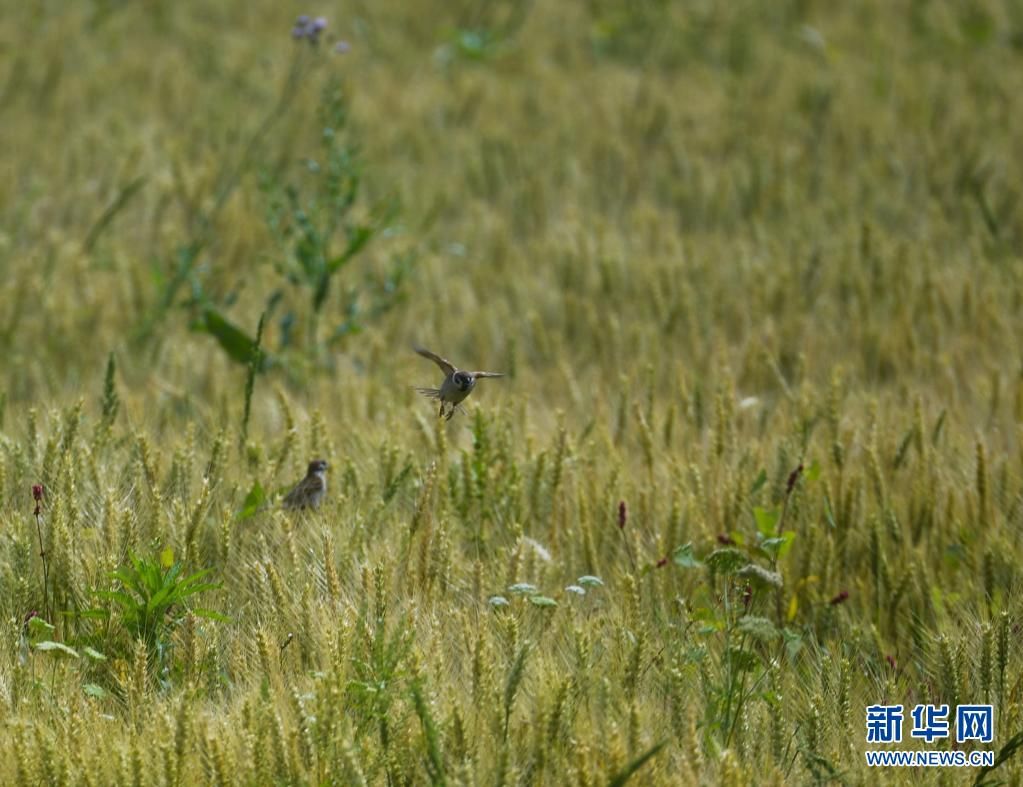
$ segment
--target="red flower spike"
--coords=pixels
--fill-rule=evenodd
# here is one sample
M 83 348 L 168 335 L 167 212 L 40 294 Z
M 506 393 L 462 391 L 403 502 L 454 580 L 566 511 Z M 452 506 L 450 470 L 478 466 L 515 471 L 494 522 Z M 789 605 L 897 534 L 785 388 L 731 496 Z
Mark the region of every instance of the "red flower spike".
M 850 594 L 848 590 L 842 590 L 829 601 L 829 604 L 833 606 L 839 605 L 843 603 L 848 599 Z
M 804 470 L 804 466 L 801 462 L 794 471 L 792 471 L 788 477 L 786 491 L 786 495 L 791 494 L 792 491 L 796 483 Z

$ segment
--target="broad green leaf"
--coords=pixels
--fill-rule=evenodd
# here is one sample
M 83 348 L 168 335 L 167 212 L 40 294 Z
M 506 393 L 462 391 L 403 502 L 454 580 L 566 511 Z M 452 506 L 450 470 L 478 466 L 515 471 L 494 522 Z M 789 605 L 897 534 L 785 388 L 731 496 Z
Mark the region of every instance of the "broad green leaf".
M 31 618 L 27 624 L 30 636 L 34 636 L 41 635 L 47 632 L 54 631 L 55 627 L 44 619 L 37 616 Z
M 257 479 L 243 502 L 241 510 L 236 515 L 236 520 L 244 520 L 254 515 L 266 503 L 266 493 Z
M 183 563 L 177 562 L 179 563 L 173 563 L 166 571 L 162 579 L 162 584 L 164 585 L 173 584 L 184 568 Z
M 231 359 L 241 364 L 246 365 L 250 364 L 257 351 L 256 341 L 228 320 L 219 311 L 208 305 L 202 311 L 198 320 L 191 326 L 194 331 L 207 333 L 214 337 L 218 343 Z M 265 352 L 259 352 L 258 371 L 264 371 L 269 360 Z
M 203 608 L 193 608 L 189 610 L 194 616 L 219 622 L 230 623 L 233 619 L 215 611 Z
M 767 509 L 760 507 L 754 507 L 753 511 L 758 532 L 765 537 L 774 535 L 779 516 L 779 512 L 774 509 Z
M 147 613 L 152 613 L 162 607 L 170 596 L 174 593 L 176 587 L 172 584 L 168 584 L 163 587 L 154 595 L 150 599 L 146 605 L 146 609 Z
M 79 611 L 74 613 L 75 616 L 79 618 L 92 619 L 108 619 L 110 615 L 109 611 L 105 609 L 94 608 Z
M 704 606 L 700 606 L 691 610 L 690 615 L 691 618 L 696 621 L 709 622 L 718 622 L 718 616 L 715 610 L 709 607 Z
M 784 532 L 781 536 L 764 539 L 760 545 L 762 549 L 770 555 L 779 558 L 784 557 L 791 548 L 795 537 L 795 531 L 790 530 Z
M 784 628 L 781 632 L 789 658 L 791 659 L 795 657 L 803 647 L 803 638 L 801 634 L 789 628 Z
M 95 595 L 99 598 L 113 601 L 120 605 L 123 610 L 134 610 L 139 606 L 139 602 L 121 591 L 96 591 Z
M 820 477 L 821 471 L 821 465 L 817 460 L 813 460 L 808 468 L 804 471 L 804 477 L 807 482 L 811 482 L 815 481 Z
M 691 543 L 687 543 L 676 548 L 673 554 L 673 561 L 675 564 L 685 568 L 697 568 L 703 565 L 695 556 L 693 552 L 693 548 Z
M 33 649 L 41 651 L 50 651 L 67 654 L 75 658 L 79 658 L 79 654 L 72 648 L 62 643 L 49 640 L 34 643 Z
M 99 699 L 104 699 L 108 696 L 108 692 L 100 686 L 92 683 L 83 684 L 83 692 L 87 695 Z
M 768 479 L 768 475 L 764 469 L 761 469 L 759 473 L 750 488 L 749 493 L 750 496 L 755 496 L 766 483 Z

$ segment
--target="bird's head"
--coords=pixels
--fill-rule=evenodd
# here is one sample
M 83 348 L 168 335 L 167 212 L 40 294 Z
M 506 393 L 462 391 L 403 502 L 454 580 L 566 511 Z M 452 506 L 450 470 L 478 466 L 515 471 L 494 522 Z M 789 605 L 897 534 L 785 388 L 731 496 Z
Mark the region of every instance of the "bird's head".
M 309 476 L 324 474 L 328 467 L 327 461 L 322 459 L 317 459 L 310 462 L 307 471 Z
M 456 371 L 452 377 L 452 379 L 457 388 L 462 391 L 468 391 L 475 385 L 475 378 L 471 373 L 463 371 Z

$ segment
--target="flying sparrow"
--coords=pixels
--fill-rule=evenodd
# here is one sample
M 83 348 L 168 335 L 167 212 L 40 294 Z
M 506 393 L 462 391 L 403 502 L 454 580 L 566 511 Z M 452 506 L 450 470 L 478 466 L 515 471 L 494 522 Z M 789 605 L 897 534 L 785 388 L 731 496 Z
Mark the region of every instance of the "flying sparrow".
M 326 494 L 326 472 L 328 464 L 325 460 L 317 459 L 309 463 L 306 476 L 285 496 L 282 502 L 282 507 L 288 509 L 302 509 L 309 508 L 316 509 L 322 502 Z
M 422 347 L 414 346 L 415 352 L 435 362 L 446 375 L 439 389 L 427 388 L 416 388 L 416 390 L 428 398 L 440 400 L 439 417 L 443 417 L 445 413 L 445 405 L 451 405 L 447 416 L 448 421 L 453 416 L 456 408 L 472 391 L 480 378 L 496 378 L 505 376 L 500 373 L 481 371 L 471 371 L 459 370 L 447 360 Z

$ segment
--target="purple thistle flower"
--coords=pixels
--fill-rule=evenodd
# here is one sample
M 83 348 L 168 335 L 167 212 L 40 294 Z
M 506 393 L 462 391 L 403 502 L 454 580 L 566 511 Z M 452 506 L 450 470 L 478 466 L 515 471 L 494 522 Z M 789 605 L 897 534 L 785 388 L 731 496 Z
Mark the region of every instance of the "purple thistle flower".
M 297 40 L 304 39 L 313 44 L 318 43 L 319 35 L 327 26 L 327 19 L 324 17 L 317 17 L 313 20 L 307 15 L 300 15 L 296 20 L 291 32 L 293 38 Z

